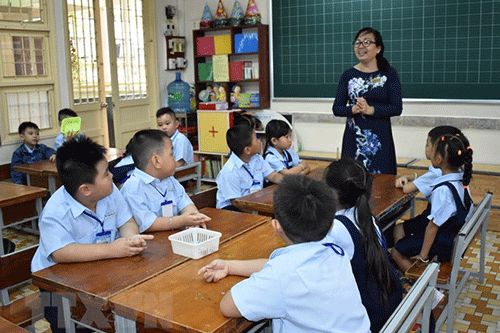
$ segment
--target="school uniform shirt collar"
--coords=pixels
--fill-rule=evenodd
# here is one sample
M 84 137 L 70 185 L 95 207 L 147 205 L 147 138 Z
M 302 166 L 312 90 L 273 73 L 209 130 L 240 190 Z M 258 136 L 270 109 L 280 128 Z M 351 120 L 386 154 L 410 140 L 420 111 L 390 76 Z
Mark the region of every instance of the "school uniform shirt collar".
M 176 129 L 174 133 L 170 139 L 172 140 L 170 141 L 174 141 L 178 138 L 177 137 L 179 134 L 180 133 L 178 129 Z
M 444 175 L 435 179 L 431 184 L 431 186 L 434 186 L 439 184 L 443 182 L 450 181 L 458 181 L 462 180 L 463 176 L 463 172 L 460 172 L 456 173 L 452 173 Z
M 271 253 L 269 260 L 270 259 L 271 260 L 281 255 L 284 255 L 292 253 L 298 251 L 299 253 L 307 249 L 317 245 L 319 244 L 326 243 L 328 239 L 327 240 L 327 236 L 322 240 L 318 242 L 309 242 L 294 244 L 289 245 L 285 247 L 277 249 Z
M 268 149 L 268 151 L 278 158 L 280 161 L 284 162 L 285 159 L 283 155 L 281 155 L 277 149 L 275 147 L 269 146 Z M 289 162 L 291 162 L 290 160 Z
M 33 153 L 38 147 L 38 145 L 36 145 L 32 148 L 34 149 L 29 148 L 26 144 L 23 144 L 23 146 L 24 150 L 30 154 L 34 154 Z
M 161 191 L 165 190 L 166 185 L 162 185 L 162 181 L 152 176 L 141 170 L 136 167 L 133 173 L 132 172 L 132 177 L 136 177 L 140 180 L 142 180 L 145 184 L 149 184 Z
M 235 167 L 239 169 L 240 168 L 245 164 L 235 153 L 231 153 L 229 159 L 235 166 Z
M 90 210 L 71 196 L 63 186 L 63 193 L 65 200 L 68 204 L 71 212 L 73 216 L 73 218 L 76 218 L 82 214 L 85 210 L 90 211 Z

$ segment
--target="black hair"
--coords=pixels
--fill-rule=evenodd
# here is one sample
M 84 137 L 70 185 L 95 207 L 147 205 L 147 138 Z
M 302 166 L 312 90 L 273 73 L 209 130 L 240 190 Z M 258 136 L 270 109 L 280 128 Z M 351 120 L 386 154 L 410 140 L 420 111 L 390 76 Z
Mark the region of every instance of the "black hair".
M 61 122 L 64 118 L 71 117 L 76 117 L 78 116 L 76 112 L 69 108 L 65 108 L 60 110 L 59 109 L 58 116 L 58 120 Z
M 440 137 L 447 134 L 452 135 L 460 135 L 462 134 L 461 130 L 453 126 L 452 126 L 442 125 L 444 126 L 439 126 L 435 127 L 429 131 L 428 136 L 431 140 L 432 145 L 434 145 Z
M 255 130 L 258 131 L 262 131 L 263 129 L 262 122 L 256 117 L 252 115 L 246 113 L 234 112 L 234 125 L 247 125 L 251 127 Z
M 264 150 L 265 153 L 267 151 L 268 146 L 273 146 L 271 142 L 272 137 L 273 138 L 277 138 L 278 139 L 283 136 L 286 136 L 291 130 L 290 126 L 284 121 L 283 120 L 273 119 L 267 123 L 265 131 L 266 139 L 266 144 Z
M 37 130 L 39 130 L 39 127 L 35 123 L 28 121 L 21 123 L 18 128 L 18 133 L 20 134 L 24 134 L 25 130 L 28 128 L 33 128 Z
M 376 55 L 377 65 L 379 70 L 383 72 L 388 72 L 388 71 L 390 67 L 389 61 L 383 56 L 385 48 L 382 37 L 379 31 L 371 27 L 365 27 L 358 31 L 354 40 L 355 42 L 361 34 L 365 34 L 370 33 L 374 35 L 375 41 L 375 45 L 381 47 L 380 52 Z
M 86 136 L 82 136 L 79 140 L 70 140 L 66 142 L 57 150 L 56 157 L 56 163 L 58 174 L 67 192 L 74 197 L 77 192 L 79 187 L 83 184 L 94 184 L 97 171 L 96 167 L 99 161 L 105 159 L 106 149 Z
M 158 109 L 156 113 L 156 118 L 158 118 L 166 114 L 171 116 L 174 121 L 178 120 L 175 112 L 169 107 L 163 107 L 159 109 Z
M 135 166 L 141 170 L 145 170 L 149 162 L 153 155 L 158 154 L 162 154 L 164 150 L 165 139 L 169 139 L 166 133 L 162 131 L 155 129 L 148 129 L 146 130 L 142 130 L 134 134 L 133 138 L 131 139 L 130 148 Z
M 435 151 L 441 155 L 452 168 L 463 168 L 463 175 L 462 182 L 464 186 L 468 186 L 472 177 L 472 161 L 473 151 L 468 140 L 463 133 L 456 135 L 444 134 L 437 141 Z M 466 207 L 470 207 L 472 201 L 469 195 L 468 191 L 464 191 L 464 199 Z
M 277 219 L 282 227 L 285 234 L 293 243 L 300 243 L 318 241 L 322 239 L 326 236 L 332 225 L 335 214 L 337 203 L 335 195 L 331 189 L 322 182 L 317 181 L 302 175 L 286 175 L 283 180 L 276 188 L 273 194 L 274 212 Z
M 361 242 L 362 242 L 367 273 L 373 276 L 381 291 L 381 296 L 385 305 L 388 306 L 390 296 L 397 287 L 397 282 L 388 258 L 387 252 L 380 243 L 379 236 L 373 223 L 373 217 L 369 203 L 372 186 L 372 177 L 366 168 L 360 162 L 353 159 L 344 158 L 333 162 L 329 165 L 326 171 L 325 178 L 326 183 L 335 190 L 339 202 L 343 207 L 348 208 L 354 207 L 354 216 L 356 225 L 360 228 Z
M 232 152 L 239 156 L 243 153 L 245 147 L 252 145 L 252 136 L 254 129 L 247 125 L 237 125 L 232 127 L 227 131 L 226 135 L 226 139 L 228 146 Z

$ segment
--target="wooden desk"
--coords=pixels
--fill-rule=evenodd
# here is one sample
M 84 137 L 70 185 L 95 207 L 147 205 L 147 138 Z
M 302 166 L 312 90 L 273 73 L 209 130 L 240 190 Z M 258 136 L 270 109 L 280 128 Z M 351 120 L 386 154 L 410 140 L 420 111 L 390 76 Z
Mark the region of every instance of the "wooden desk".
M 47 188 L 51 195 L 62 185 L 58 177 L 56 164 L 47 160 L 37 161 L 37 162 L 14 166 L 14 170 L 19 172 L 26 173 L 28 185 L 33 185 Z M 115 148 L 107 148 L 106 159 L 109 161 L 116 159 L 123 154 L 124 150 Z
M 47 195 L 47 190 L 42 188 L 27 186 L 4 182 L 0 182 L 0 238 L 2 238 L 3 229 L 9 226 L 13 226 L 31 221 L 32 223 L 30 231 L 35 232 L 38 230 L 36 220 L 42 209 L 42 198 Z M 31 259 L 38 245 L 36 245 L 22 249 L 5 255 L 3 245 L 0 248 L 0 300 L 3 305 L 10 303 L 8 295 L 8 287 L 29 279 L 31 274 L 30 267 Z
M 372 211 L 374 215 L 378 218 L 380 227 L 385 230 L 391 222 L 398 218 L 409 209 L 412 209 L 414 200 L 414 194 L 405 194 L 402 190 L 395 187 L 395 175 L 388 175 L 374 174 L 371 199 Z M 234 200 L 234 205 L 238 208 L 247 211 L 256 211 L 261 214 L 273 216 L 274 210 L 272 197 L 276 185 L 272 185 L 262 190 Z M 312 171 L 309 175 L 312 179 L 321 180 L 324 170 L 319 168 Z
M 112 296 L 122 291 L 147 280 L 168 269 L 188 260 L 189 258 L 174 254 L 168 236 L 178 231 L 153 232 L 155 239 L 148 242 L 148 248 L 140 254 L 132 257 L 94 262 L 67 264 L 57 264 L 32 274 L 33 284 L 46 290 L 63 293 L 65 298 L 73 300 L 78 296 L 84 302 L 86 307 L 101 310 L 109 310 L 108 300 Z M 269 221 L 268 217 L 207 208 L 199 210 L 213 219 L 208 223 L 208 228 L 222 233 L 221 244 L 226 242 L 256 227 Z
M 0 318 L 0 332 L 19 333 L 28 332 L 30 332 L 12 323 L 1 317 Z
M 220 311 L 219 304 L 223 296 L 231 287 L 245 278 L 236 276 L 230 276 L 216 283 L 206 283 L 202 277 L 197 275 L 197 271 L 202 267 L 217 258 L 226 259 L 244 259 L 268 258 L 273 250 L 285 245 L 274 233 L 270 223 L 266 223 L 220 246 L 219 251 L 199 260 L 191 260 L 164 272 L 153 278 L 143 283 L 112 297 L 110 301 L 114 309 L 116 332 L 136 332 L 136 320 L 139 330 L 144 327 L 155 328 L 170 332 L 240 332 L 249 327 L 252 323 L 242 318 L 237 319 L 224 317 Z

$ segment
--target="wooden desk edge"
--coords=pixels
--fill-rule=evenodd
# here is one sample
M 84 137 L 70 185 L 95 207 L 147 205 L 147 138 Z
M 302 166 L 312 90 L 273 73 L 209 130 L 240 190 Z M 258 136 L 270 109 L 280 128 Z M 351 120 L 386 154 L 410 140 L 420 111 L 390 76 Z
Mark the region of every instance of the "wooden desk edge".
M 31 192 L 18 197 L 14 197 L 3 201 L 0 204 L 0 208 L 8 207 L 17 204 L 32 201 L 46 196 L 48 192 L 48 190 L 43 188 L 35 188 L 39 190 Z M 36 187 L 31 187 L 34 188 Z

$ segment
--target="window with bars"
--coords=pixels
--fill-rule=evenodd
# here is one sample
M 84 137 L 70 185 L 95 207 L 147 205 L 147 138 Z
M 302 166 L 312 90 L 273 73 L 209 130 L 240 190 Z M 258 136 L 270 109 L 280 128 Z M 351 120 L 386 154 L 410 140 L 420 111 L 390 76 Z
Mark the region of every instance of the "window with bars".
M 8 92 L 4 94 L 7 102 L 7 106 L 9 122 L 9 133 L 17 133 L 19 124 L 25 121 L 31 121 L 37 124 L 40 129 L 45 129 L 50 128 L 50 105 L 49 88 L 39 89 L 33 91 L 13 92 Z
M 94 12 L 94 2 L 87 0 L 67 0 L 68 16 L 68 21 L 72 74 L 74 103 L 77 105 L 97 102 L 99 97 L 99 88 L 95 29 Z
M 55 61 L 50 57 L 50 41 L 53 35 L 53 27 L 47 21 L 47 11 L 52 10 L 52 0 L 0 0 L 0 109 L 2 113 L 0 128 L 2 132 L 7 132 L 12 139 L 16 139 L 19 124 L 25 121 L 35 122 L 42 129 L 52 129 L 55 112 L 54 107 L 54 89 L 55 81 L 51 69 Z
M 117 49 L 116 48 L 118 77 L 119 87 L 118 86 L 120 100 L 127 100 L 138 99 L 147 97 L 146 70 L 145 64 L 144 41 L 142 1 L 138 0 L 113 0 L 114 18 L 114 26 Z
M 0 0 L 0 21 L 25 22 L 42 22 L 41 7 L 41 1 L 37 0 Z
M 45 46 L 47 43 L 47 36 L 41 36 L 35 33 L 28 35 L 17 33 L 11 33 L 9 34 L 0 34 L 0 40 L 3 68 L 3 76 L 7 78 L 23 76 L 46 76 L 46 53 Z

